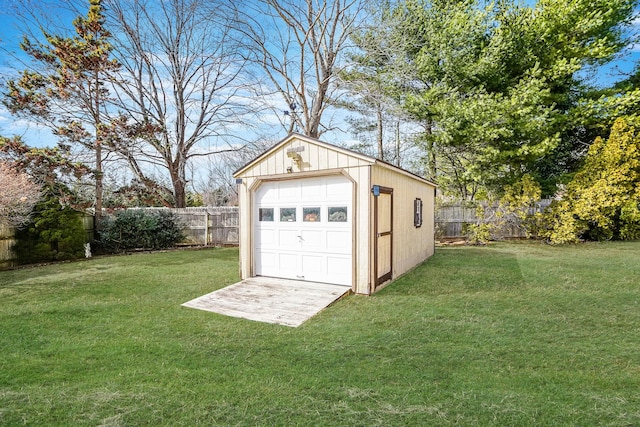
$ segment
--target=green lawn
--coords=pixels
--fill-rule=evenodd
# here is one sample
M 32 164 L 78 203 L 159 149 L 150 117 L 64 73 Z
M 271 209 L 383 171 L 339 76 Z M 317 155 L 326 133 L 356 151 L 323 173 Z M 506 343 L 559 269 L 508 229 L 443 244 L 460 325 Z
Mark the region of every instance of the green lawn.
M 640 425 L 640 242 L 553 247 L 534 243 L 495 244 L 488 247 L 438 248 L 435 257 L 372 297 L 349 295 L 298 328 L 259 323 L 181 307 L 181 303 L 236 281 L 238 268 L 236 248 L 131 255 L 0 272 L 0 425 L 178 426 L 211 425 L 337 426 L 442 425 L 600 425 L 621 426 Z

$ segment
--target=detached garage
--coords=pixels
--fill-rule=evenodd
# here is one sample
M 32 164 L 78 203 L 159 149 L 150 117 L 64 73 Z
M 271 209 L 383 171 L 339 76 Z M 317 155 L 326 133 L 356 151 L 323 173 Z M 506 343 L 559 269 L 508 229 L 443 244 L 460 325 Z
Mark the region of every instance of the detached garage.
M 380 160 L 298 134 L 291 134 L 272 148 L 234 173 L 238 186 L 240 213 L 240 270 L 242 279 L 263 276 L 342 285 L 359 294 L 370 294 L 434 254 L 434 216 L 435 184 Z

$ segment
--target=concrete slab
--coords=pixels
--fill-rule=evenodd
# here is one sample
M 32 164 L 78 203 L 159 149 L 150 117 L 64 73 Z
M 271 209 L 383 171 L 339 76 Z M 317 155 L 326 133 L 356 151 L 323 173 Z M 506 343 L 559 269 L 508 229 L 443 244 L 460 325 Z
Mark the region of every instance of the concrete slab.
M 255 277 L 231 285 L 182 304 L 182 306 L 203 310 L 234 317 L 257 321 L 297 327 L 326 307 L 350 291 L 349 287 L 330 284 L 262 277 Z

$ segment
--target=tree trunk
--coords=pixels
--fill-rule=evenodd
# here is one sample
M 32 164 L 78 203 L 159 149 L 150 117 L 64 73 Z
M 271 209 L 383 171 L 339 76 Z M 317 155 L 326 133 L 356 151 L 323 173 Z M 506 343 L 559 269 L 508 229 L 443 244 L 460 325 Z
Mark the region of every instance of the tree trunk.
M 95 144 L 95 156 L 96 160 L 95 175 L 95 192 L 96 190 L 95 199 L 95 216 L 94 225 L 95 229 L 99 231 L 101 228 L 102 215 L 103 197 L 103 181 L 102 158 L 102 149 L 100 140 L 97 137 Z
M 383 116 L 381 108 L 378 108 L 376 112 L 377 118 L 377 141 L 378 157 L 380 160 L 384 160 L 384 141 Z
M 186 185 L 185 172 L 183 164 L 179 156 L 176 160 L 171 163 L 170 176 L 172 181 L 174 200 L 174 206 L 177 208 L 182 208 L 186 207 Z
M 175 208 L 186 208 L 186 187 L 183 180 L 179 179 L 174 181 L 174 188 Z
M 400 167 L 401 165 L 401 153 L 400 155 L 401 148 L 400 127 L 400 120 L 396 121 L 396 148 L 395 152 L 396 162 L 396 166 Z
M 436 148 L 431 137 L 433 132 L 433 125 L 430 119 L 426 126 L 425 132 L 427 135 L 427 178 L 433 181 L 436 179 L 437 170 L 436 169 L 436 154 L 435 150 Z

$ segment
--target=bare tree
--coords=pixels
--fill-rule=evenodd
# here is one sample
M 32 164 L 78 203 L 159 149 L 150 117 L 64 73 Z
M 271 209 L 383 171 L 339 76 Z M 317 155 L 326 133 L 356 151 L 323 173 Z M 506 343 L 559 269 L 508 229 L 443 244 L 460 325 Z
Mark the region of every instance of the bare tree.
M 30 180 L 27 175 L 12 168 L 5 161 L 0 161 L 0 224 L 7 224 L 18 227 L 28 222 L 32 211 L 41 196 L 40 186 Z
M 208 2 L 201 0 L 169 0 L 161 2 L 141 0 L 104 0 L 108 7 L 108 17 L 114 36 L 114 53 L 122 65 L 121 77 L 115 82 L 119 107 L 128 119 L 120 125 L 122 132 L 113 142 L 113 149 L 126 160 L 140 181 L 148 185 L 156 185 L 156 180 L 150 178 L 150 173 L 166 170 L 170 178 L 175 206 L 184 207 L 186 203 L 187 165 L 196 158 L 237 149 L 243 145 L 239 137 L 248 125 L 241 119 L 251 112 L 251 105 L 247 100 L 251 86 L 243 77 L 245 60 L 230 34 L 230 20 L 223 16 L 225 1 Z
M 200 178 L 196 184 L 198 193 L 202 195 L 204 200 L 205 205 L 211 206 L 222 205 L 237 205 L 237 185 L 233 177 L 233 173 L 272 147 L 277 141 L 262 137 L 259 137 L 239 151 L 224 153 L 222 155 L 208 161 L 206 166 L 201 170 L 206 170 L 206 174 L 201 174 Z
M 286 114 L 292 119 L 287 124 L 290 132 L 300 127 L 303 134 L 313 137 L 319 137 L 333 126 L 323 116 L 338 96 L 337 78 L 341 66 L 340 56 L 348 46 L 350 36 L 361 20 L 364 9 L 361 0 L 257 0 L 243 3 L 239 12 L 238 30 L 250 41 L 251 59 L 266 75 L 271 92 L 279 94 L 287 106 Z

